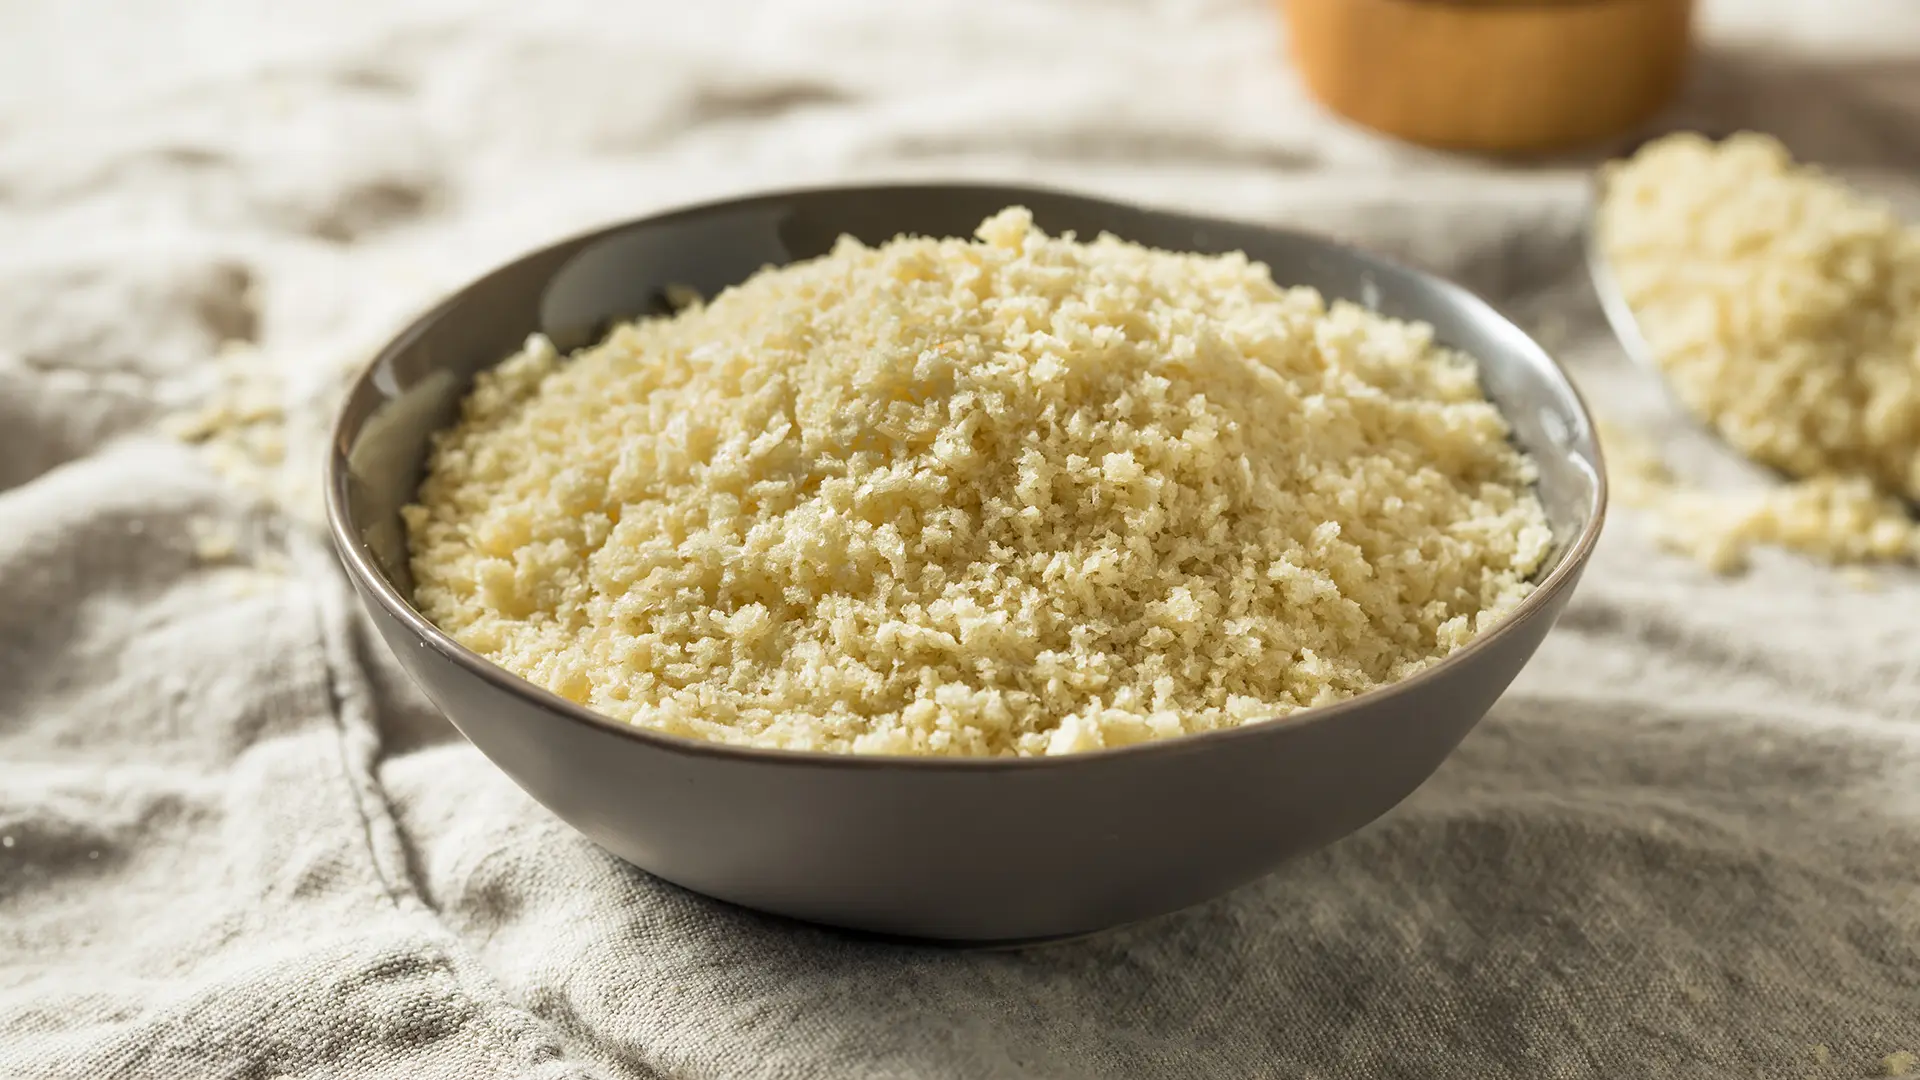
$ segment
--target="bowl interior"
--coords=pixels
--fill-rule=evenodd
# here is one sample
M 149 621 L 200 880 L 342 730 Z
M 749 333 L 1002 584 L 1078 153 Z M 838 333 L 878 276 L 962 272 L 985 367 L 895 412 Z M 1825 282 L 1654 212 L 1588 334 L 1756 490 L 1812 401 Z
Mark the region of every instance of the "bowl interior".
M 353 545 L 403 603 L 411 600 L 411 583 L 399 510 L 415 496 L 432 434 L 451 423 L 474 374 L 508 357 L 535 331 L 546 334 L 562 352 L 593 343 L 616 322 L 669 311 L 668 289 L 687 286 L 708 297 L 762 268 L 825 254 L 843 233 L 875 245 L 899 235 L 967 236 L 985 218 L 1009 204 L 1025 204 L 1048 233 L 1071 231 L 1087 239 L 1103 231 L 1153 247 L 1207 253 L 1242 252 L 1269 265 L 1277 284 L 1314 286 L 1329 299 L 1347 299 L 1387 315 L 1430 322 L 1439 341 L 1475 357 L 1485 389 L 1512 424 L 1515 441 L 1539 463 L 1539 492 L 1557 539 L 1557 551 L 1540 575 L 1555 571 L 1597 521 L 1604 495 L 1599 453 L 1586 411 L 1568 380 L 1540 347 L 1493 309 L 1457 286 L 1320 238 L 1275 229 L 1149 210 L 1051 191 L 991 186 L 949 185 L 826 189 L 769 195 L 693 208 L 566 240 L 492 272 L 426 314 L 384 350 L 350 392 L 336 428 L 328 488 L 341 541 Z

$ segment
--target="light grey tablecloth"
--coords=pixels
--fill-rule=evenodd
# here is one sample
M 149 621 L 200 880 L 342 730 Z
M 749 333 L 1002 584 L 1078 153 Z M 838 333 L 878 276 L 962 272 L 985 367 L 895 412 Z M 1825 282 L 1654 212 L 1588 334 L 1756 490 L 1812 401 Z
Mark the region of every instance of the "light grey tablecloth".
M 364 631 L 312 524 L 319 430 L 342 378 L 404 315 L 493 262 L 576 227 L 722 193 L 838 177 L 959 174 L 1046 180 L 1176 206 L 1327 229 L 1462 278 L 1540 332 L 1609 414 L 1665 429 L 1690 470 L 1727 470 L 1665 417 L 1658 391 L 1620 364 L 1580 274 L 1578 164 L 1510 170 L 1387 146 L 1314 113 L 1277 59 L 1278 27 L 1261 4 L 965 3 L 578 5 L 359 0 L 342 5 L 48 3 L 0 2 L 0 1077 L 1449 1077 L 1864 1076 L 1920 1036 L 1920 579 L 1889 572 L 1873 592 L 1785 556 L 1724 582 L 1647 546 L 1628 511 L 1617 514 L 1578 598 L 1531 668 L 1434 780 L 1388 819 L 1225 900 L 1107 937 L 1024 953 L 958 953 L 861 942 L 724 908 L 651 880 L 591 847 L 517 791 L 424 705 Z M 1713 49 L 1675 123 L 1773 126 L 1803 151 L 1846 166 L 1920 163 L 1920 18 L 1911 4 L 1726 3 L 1710 7 Z M 269 390 L 287 411 L 274 500 L 222 462 L 155 432 L 160 415 L 211 393 L 216 350 Z

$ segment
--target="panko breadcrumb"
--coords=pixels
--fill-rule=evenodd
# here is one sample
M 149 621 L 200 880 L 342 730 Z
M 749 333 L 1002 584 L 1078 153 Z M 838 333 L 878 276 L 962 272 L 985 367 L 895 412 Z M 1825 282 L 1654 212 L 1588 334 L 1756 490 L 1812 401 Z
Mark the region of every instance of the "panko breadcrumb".
M 1920 531 L 1914 527 L 1904 502 L 1876 490 L 1864 477 L 1818 476 L 1753 490 L 1710 491 L 1679 481 L 1645 439 L 1604 422 L 1600 427 L 1612 494 L 1624 505 L 1653 511 L 1653 539 L 1663 546 L 1692 557 L 1715 573 L 1734 574 L 1746 569 L 1755 546 L 1771 546 L 1793 551 L 1836 565 L 1881 561 L 1912 560 L 1920 556 Z M 1855 573 L 1847 579 L 1860 588 L 1873 588 L 1873 579 Z
M 1051 755 L 1230 727 L 1340 700 L 1406 676 L 1458 648 L 1521 601 L 1554 543 L 1523 457 L 1465 357 L 1435 346 L 1429 329 L 1276 285 L 1257 262 L 1154 251 L 1104 236 L 1089 244 L 1045 235 L 1013 207 L 984 222 L 974 240 L 904 238 L 873 248 L 844 237 L 828 256 L 768 271 L 671 317 L 632 322 L 564 361 L 543 338 L 478 380 L 456 427 L 437 437 L 418 504 L 405 509 L 418 604 L 441 628 L 509 670 L 603 714 L 652 729 L 728 743 L 816 751 L 942 755 Z
M 1717 143 L 1686 133 L 1660 139 L 1608 174 L 1599 234 L 1607 260 L 1658 361 L 1682 402 L 1748 457 L 1794 476 L 1861 475 L 1889 493 L 1920 500 L 1920 230 L 1903 223 L 1890 207 L 1792 159 L 1772 137 L 1745 133 Z
M 1920 553 L 1920 536 L 1904 500 L 1920 499 L 1920 230 L 1902 223 L 1890 208 L 1791 158 L 1772 137 L 1743 133 L 1719 143 L 1682 133 L 1657 141 L 1609 173 L 1599 219 L 1602 251 L 1657 361 L 1682 404 L 1748 457 L 1798 478 L 1762 493 L 1708 493 L 1677 484 L 1644 452 L 1614 455 L 1617 495 L 1658 511 L 1660 540 L 1692 553 L 1718 572 L 1738 570 L 1755 544 L 1782 546 L 1835 563 L 1911 559 Z

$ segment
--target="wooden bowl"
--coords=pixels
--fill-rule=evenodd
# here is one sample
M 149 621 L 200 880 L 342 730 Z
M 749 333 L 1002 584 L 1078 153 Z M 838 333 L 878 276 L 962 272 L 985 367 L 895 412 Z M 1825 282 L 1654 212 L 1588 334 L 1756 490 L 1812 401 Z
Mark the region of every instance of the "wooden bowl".
M 1691 47 L 1693 0 L 1280 0 L 1296 61 L 1310 93 L 1335 112 L 1380 132 L 1429 146 L 1497 153 L 1523 153 L 1559 149 L 1622 134 L 1652 116 L 1674 96 L 1682 81 Z

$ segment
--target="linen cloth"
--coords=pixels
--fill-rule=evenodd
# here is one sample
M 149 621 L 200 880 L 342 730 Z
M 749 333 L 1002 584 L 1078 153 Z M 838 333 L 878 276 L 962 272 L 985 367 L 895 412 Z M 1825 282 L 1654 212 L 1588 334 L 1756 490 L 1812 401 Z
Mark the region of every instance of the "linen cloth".
M 756 188 L 853 178 L 957 176 L 1051 182 L 1146 202 L 1323 230 L 1463 280 L 1543 337 L 1604 415 L 1657 432 L 1687 474 L 1730 485 L 1753 479 L 1681 421 L 1607 335 L 1578 259 L 1589 157 L 1512 168 L 1398 147 L 1332 121 L 1309 105 L 1286 68 L 1276 16 L 1262 3 L 893 2 L 609 5 L 359 1 L 336 5 L 27 3 L 0 4 L 0 1078 L 528 1077 L 1855 1077 L 1897 1068 L 1920 1037 L 1920 578 L 1887 570 L 1868 591 L 1805 561 L 1769 553 L 1743 579 L 1719 580 L 1648 544 L 1633 512 L 1619 507 L 1575 601 L 1530 668 L 1430 784 L 1376 825 L 1227 898 L 1111 935 L 1022 952 L 967 952 L 879 943 L 735 910 L 657 882 L 594 848 L 521 794 L 426 705 L 367 632 L 316 527 L 319 448 L 343 379 L 410 313 L 510 255 L 588 225 Z M 1726 3 L 1707 5 L 1705 55 L 1669 126 L 1768 127 L 1808 157 L 1848 168 L 1914 169 L 1920 153 L 1920 12 L 1908 3 Z M 229 394 L 236 382 L 257 394 L 253 442 L 186 445 L 164 419 Z

